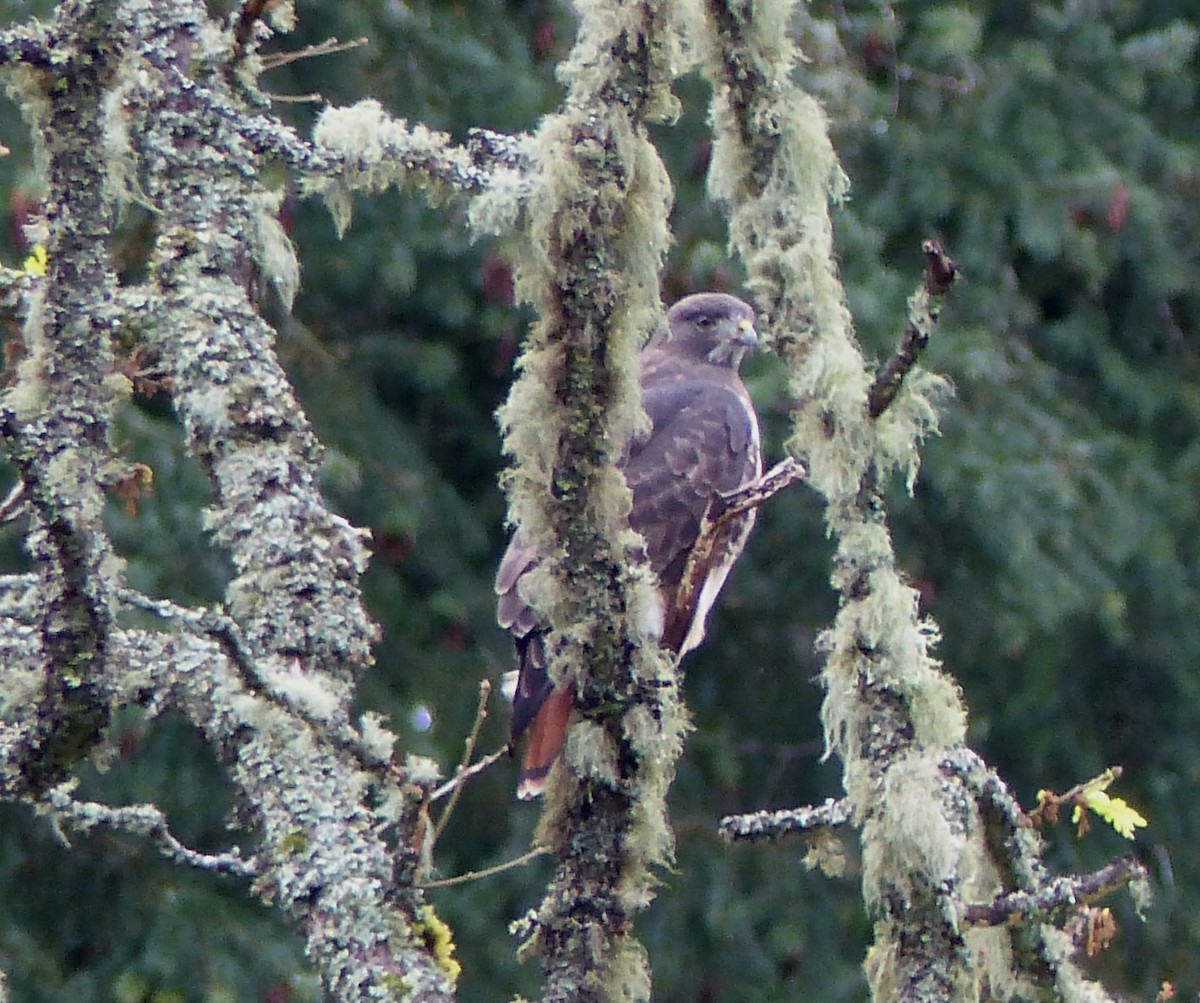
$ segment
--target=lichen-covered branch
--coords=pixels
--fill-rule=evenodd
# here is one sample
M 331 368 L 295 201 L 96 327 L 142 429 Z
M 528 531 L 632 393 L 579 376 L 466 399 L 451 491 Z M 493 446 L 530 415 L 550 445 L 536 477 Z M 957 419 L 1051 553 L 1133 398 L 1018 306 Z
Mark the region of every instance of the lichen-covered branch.
M 236 849 L 220 854 L 205 854 L 186 847 L 171 833 L 165 814 L 153 805 L 133 805 L 117 807 L 75 800 L 64 785 L 47 791 L 39 808 L 51 817 L 56 827 L 88 832 L 98 829 L 116 831 L 146 837 L 156 844 L 164 855 L 178 862 L 198 869 L 244 877 L 254 877 L 258 872 L 253 860 L 245 859 Z
M 372 193 L 391 186 L 416 185 L 468 195 L 497 192 L 518 201 L 528 193 L 526 175 L 531 166 L 525 149 L 529 137 L 506 136 L 484 129 L 473 129 L 465 146 L 453 143 L 447 134 L 389 116 L 378 102 L 368 98 L 350 107 L 329 107 L 323 111 L 310 142 L 277 118 L 240 108 L 231 97 L 199 84 L 179 71 L 168 71 L 166 79 L 214 118 L 222 121 L 248 144 L 256 155 L 278 159 L 296 172 L 307 193 L 324 196 L 340 229 L 348 225 L 353 192 Z
M 633 915 L 652 898 L 652 865 L 669 860 L 673 848 L 663 801 L 681 745 L 684 722 L 674 667 L 640 628 L 652 599 L 650 578 L 635 557 L 639 549 L 628 530 L 629 491 L 614 464 L 640 419 L 637 349 L 660 317 L 657 275 L 666 245 L 670 185 L 644 124 L 671 110 L 676 39 L 667 2 L 580 3 L 580 25 L 574 51 L 560 73 L 569 86 L 564 111 L 546 119 L 528 148 L 537 165 L 526 213 L 519 291 L 539 312 L 520 362 L 522 373 L 501 413 L 506 448 L 514 460 L 507 481 L 511 517 L 540 551 L 551 556 L 535 605 L 551 622 L 551 673 L 576 685 L 581 718 L 569 732 L 562 765 L 551 785 L 538 841 L 555 851 L 559 862 L 544 899 L 525 932 L 524 952 L 540 955 L 545 973 L 544 1000 L 643 1000 L 650 995 L 644 952 L 632 935 Z M 473 210 L 478 227 L 497 218 L 486 195 Z
M 442 938 L 428 936 L 441 925 L 415 884 L 416 853 L 405 840 L 437 775 L 389 768 L 392 737 L 374 721 L 357 728 L 348 713 L 354 679 L 370 662 L 375 629 L 364 610 L 357 580 L 367 557 L 362 533 L 329 511 L 316 487 L 320 449 L 275 356 L 274 336 L 250 297 L 261 275 L 289 302 L 298 278 L 294 254 L 274 214 L 279 198 L 255 181 L 261 157 L 281 154 L 263 138 L 270 120 L 248 113 L 225 79 L 230 47 L 201 2 L 69 1 L 46 28 L 11 29 L 0 35 L 0 56 L 45 146 L 48 196 L 39 241 L 48 249 L 46 276 L 13 275 L 8 287 L 26 298 L 25 353 L 16 382 L 0 402 L 0 432 L 22 482 L 37 573 L 4 580 L 0 598 L 7 707 L 19 708 L 0 726 L 0 769 L 4 795 L 41 803 L 65 822 L 140 830 L 186 864 L 245 872 L 230 855 L 205 857 L 178 845 L 151 809 L 111 809 L 65 801 L 57 784 L 97 739 L 114 707 L 137 701 L 153 713 L 172 706 L 194 722 L 226 765 L 262 840 L 255 851 L 255 889 L 293 916 L 332 999 L 449 999 L 457 970 Z M 235 569 L 223 610 L 182 612 L 129 592 L 100 522 L 106 485 L 120 482 L 123 468 L 109 441 L 110 414 L 129 391 L 129 378 L 115 371 L 112 343 L 117 332 L 151 341 L 166 372 L 188 448 L 212 478 L 208 529 Z M 108 265 L 116 207 L 130 197 L 153 205 L 156 230 L 148 283 L 120 289 Z M 130 601 L 165 616 L 163 632 L 116 630 L 116 614 Z
M 962 921 L 969 926 L 991 926 L 1046 921 L 1056 912 L 1066 909 L 1072 910 L 1110 894 L 1122 886 L 1137 882 L 1146 883 L 1149 875 L 1144 865 L 1130 855 L 1110 863 L 1099 870 L 1086 875 L 1056 878 L 1047 882 L 1036 893 L 1020 892 L 1006 893 L 987 903 L 966 905 Z
M 40 692 L 26 705 L 6 744 L 2 787 L 6 794 L 34 794 L 59 781 L 98 739 L 110 712 L 102 691 L 113 612 L 112 582 L 120 567 L 102 526 L 102 474 L 111 460 L 110 421 L 120 386 L 112 380 L 113 293 L 116 283 L 109 264 L 106 239 L 115 209 L 103 154 L 103 127 L 97 112 L 114 77 L 120 55 L 106 26 L 116 3 L 63 3 L 51 29 L 30 32 L 23 47 L 10 31 L 0 49 L 28 59 L 16 83 L 36 124 L 48 172 L 45 226 L 48 272 L 32 294 L 23 333 L 25 355 L 14 384 L 0 400 L 0 433 L 35 517 L 28 544 L 38 569 L 39 627 L 46 667 Z M 50 44 L 54 36 L 71 38 L 71 48 L 60 49 L 54 71 L 30 68 L 31 49 Z M 59 91 L 54 102 L 31 99 L 38 89 L 56 85 Z
M 716 137 L 708 186 L 730 209 L 730 245 L 746 262 L 750 285 L 768 319 L 767 334 L 790 367 L 795 432 L 789 446 L 809 469 L 808 481 L 824 498 L 826 521 L 837 546 L 833 581 L 840 601 L 835 622 L 822 636 L 825 744 L 843 760 L 847 805 L 861 831 L 864 898 L 876 917 L 875 942 L 865 966 L 875 1001 L 974 999 L 985 985 L 995 999 L 1025 992 L 1045 974 L 1050 957 L 1056 993 L 1079 999 L 1083 985 L 1060 931 L 1034 925 L 1036 944 L 1027 952 L 1002 929 L 969 929 L 962 923 L 963 903 L 992 901 L 1011 876 L 988 835 L 988 811 L 964 775 L 943 763 L 964 753 L 965 712 L 955 685 L 931 656 L 937 627 L 919 615 L 917 595 L 898 571 L 887 522 L 881 481 L 897 468 L 913 486 L 920 440 L 936 428 L 935 404 L 946 383 L 914 367 L 919 342 L 928 333 L 954 270 L 939 248 L 929 247 L 926 280 L 914 303 L 911 341 L 874 383 L 854 338 L 835 266 L 828 204 L 846 190 L 820 107 L 790 79 L 797 56 L 787 25 L 790 4 L 768 0 L 707 0 L 698 42 L 704 69 L 713 84 Z
M 295 260 L 273 214 L 274 200 L 254 182 L 253 152 L 241 134 L 178 81 L 189 73 L 197 85 L 218 89 L 220 52 L 207 50 L 203 4 L 126 3 L 127 30 L 139 38 L 122 101 L 140 127 L 131 133 L 131 155 L 147 166 L 143 187 L 164 216 L 152 257 L 154 289 L 166 316 L 154 332 L 159 357 L 172 375 L 171 393 L 191 450 L 212 477 L 214 495 L 209 524 L 215 542 L 226 549 L 235 570 L 225 601 L 265 688 L 282 690 L 304 713 L 261 699 L 252 726 L 216 704 L 204 726 L 253 810 L 262 836 L 260 891 L 295 915 L 329 991 L 339 1000 L 395 991 L 403 984 L 416 999 L 444 998 L 454 979 L 423 949 L 414 928 L 430 915 L 419 891 L 403 884 L 405 851 L 383 841 L 368 801 L 372 780 L 319 723 L 336 733 L 347 729 L 352 680 L 369 663 L 374 630 L 363 607 L 356 579 L 367 559 L 362 534 L 327 509 L 317 487 L 319 447 L 274 354 L 273 333 L 255 310 L 248 294 L 257 268 L 288 297 L 294 286 Z
M 850 805 L 844 800 L 829 799 L 822 804 L 810 807 L 772 811 L 763 811 L 726 817 L 721 820 L 719 827 L 721 835 L 732 842 L 752 842 L 778 839 L 782 835 L 810 833 L 821 830 L 835 830 L 847 826 L 851 821 Z

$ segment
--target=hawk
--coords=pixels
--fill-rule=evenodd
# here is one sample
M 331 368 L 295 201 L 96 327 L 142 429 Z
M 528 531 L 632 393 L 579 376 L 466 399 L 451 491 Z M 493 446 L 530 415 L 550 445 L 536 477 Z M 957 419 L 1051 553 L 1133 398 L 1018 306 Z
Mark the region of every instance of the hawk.
M 698 586 L 683 593 L 679 588 L 706 514 L 717 499 L 761 477 L 760 432 L 752 402 L 738 372 L 744 354 L 757 344 L 752 307 L 731 295 L 704 293 L 683 298 L 668 311 L 668 328 L 652 337 L 641 355 L 641 401 L 650 421 L 650 430 L 632 438 L 619 464 L 633 494 L 629 525 L 645 539 L 647 561 L 657 580 L 661 645 L 681 657 L 703 640 L 706 618 L 750 532 L 755 518 L 754 509 L 725 523 L 710 552 L 702 557 Z M 519 671 L 510 730 L 510 746 L 529 730 L 517 793 L 522 800 L 538 796 L 561 747 L 573 705 L 574 689 L 569 681 L 555 685 L 547 674 L 544 638 L 549 626 L 522 594 L 522 579 L 542 558 L 518 530 L 510 542 L 496 574 L 497 622 L 514 636 Z

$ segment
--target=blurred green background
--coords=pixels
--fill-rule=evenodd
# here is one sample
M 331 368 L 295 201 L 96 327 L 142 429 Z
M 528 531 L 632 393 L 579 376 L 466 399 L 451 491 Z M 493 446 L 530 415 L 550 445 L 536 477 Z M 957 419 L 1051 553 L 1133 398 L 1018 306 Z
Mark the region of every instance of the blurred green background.
M 826 103 L 853 195 L 837 215 L 838 252 L 863 347 L 877 359 L 890 352 L 921 269 L 920 239 L 941 236 L 966 273 L 924 362 L 956 383 L 939 438 L 928 445 L 915 498 L 892 491 L 894 529 L 904 565 L 946 635 L 940 652 L 971 706 L 971 742 L 1002 771 L 1027 806 L 1041 787 L 1062 790 L 1118 762 L 1128 770 L 1118 789 L 1151 820 L 1135 843 L 1159 894 L 1144 926 L 1117 895 L 1118 939 L 1090 968 L 1119 990 L 1149 1000 L 1166 979 L 1188 1000 L 1200 993 L 1200 573 L 1200 342 L 1200 132 L 1196 100 L 1199 3 L 1181 0 L 866 4 L 818 0 L 795 27 L 809 59 L 800 76 Z M 429 209 L 419 193 L 358 198 L 352 227 L 340 242 L 322 205 L 289 198 L 285 219 L 303 264 L 303 287 L 291 318 L 269 305 L 283 358 L 326 447 L 325 487 L 335 508 L 374 533 L 376 555 L 364 586 L 384 635 L 360 705 L 387 714 L 406 748 L 453 766 L 473 717 L 479 681 L 510 666 L 508 640 L 493 624 L 490 578 L 504 539 L 495 408 L 504 396 L 527 315 L 511 303 L 511 274 L 502 244 L 469 242 L 461 203 Z M 660 1001 L 861 1000 L 868 929 L 854 871 L 842 882 L 804 871 L 800 844 L 730 849 L 714 835 L 722 813 L 811 802 L 838 793 L 838 764 L 822 763 L 813 638 L 833 614 L 826 541 L 816 501 L 802 486 L 771 502 L 725 595 L 705 646 L 688 660 L 687 696 L 696 722 L 672 797 L 679 860 L 642 923 Z M 0 958 L 17 1001 L 301 1001 L 321 998 L 288 926 L 233 882 L 168 867 L 142 841 L 110 835 L 73 838 L 70 850 L 25 807 L 0 809 Z M 529 131 L 562 96 L 553 71 L 574 36 L 570 5 L 546 0 L 299 1 L 300 30 L 268 50 L 366 35 L 367 46 L 269 71 L 263 85 L 275 95 L 316 93 L 338 105 L 374 95 L 393 113 L 463 136 L 470 125 Z M 155 491 L 132 518 L 114 502 L 110 526 L 138 589 L 188 602 L 218 598 L 228 570 L 198 527 L 208 484 L 183 453 L 167 400 L 154 398 L 124 411 L 118 432 L 125 454 L 154 468 Z M 114 802 L 156 800 L 186 842 L 204 849 L 228 845 L 232 790 L 187 723 L 128 712 L 114 724 L 108 763 L 81 771 L 84 794 Z M 725 256 L 722 214 L 704 199 L 707 87 L 693 76 L 679 82 L 684 117 L 654 134 L 678 188 L 665 299 L 697 289 L 739 289 L 740 267 Z M 547 862 L 432 895 L 456 935 L 466 1002 L 537 993 L 536 965 L 516 965 L 507 923 L 538 903 Z M 469 788 L 436 853 L 442 876 L 489 866 L 526 850 L 539 809 L 512 802 L 513 764 L 503 762 Z M 0 100 L 0 140 L 14 152 L 0 162 L 0 259 L 12 265 L 27 253 L 19 226 L 40 197 L 27 140 L 15 106 Z M 783 378 L 773 358 L 747 366 L 773 460 L 787 430 Z M 1081 841 L 1064 825 L 1050 835 L 1052 863 L 1065 870 L 1094 868 L 1128 845 L 1099 827 Z M 118 267 L 135 276 L 151 224 L 131 209 L 113 251 Z M 5 567 L 24 568 L 19 526 L 0 535 Z M 306 132 L 320 105 L 277 103 L 276 110 Z M 48 2 L 6 0 L 5 23 L 50 11 Z M 494 703 L 482 746 L 503 741 L 506 714 Z

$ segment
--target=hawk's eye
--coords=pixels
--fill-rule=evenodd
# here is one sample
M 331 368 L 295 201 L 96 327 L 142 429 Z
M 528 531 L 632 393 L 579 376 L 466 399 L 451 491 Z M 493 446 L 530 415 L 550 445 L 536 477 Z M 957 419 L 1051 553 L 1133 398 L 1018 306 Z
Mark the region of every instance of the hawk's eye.
M 699 314 L 695 319 L 696 325 L 702 329 L 709 329 L 714 323 L 714 319 L 712 315 L 704 314 Z

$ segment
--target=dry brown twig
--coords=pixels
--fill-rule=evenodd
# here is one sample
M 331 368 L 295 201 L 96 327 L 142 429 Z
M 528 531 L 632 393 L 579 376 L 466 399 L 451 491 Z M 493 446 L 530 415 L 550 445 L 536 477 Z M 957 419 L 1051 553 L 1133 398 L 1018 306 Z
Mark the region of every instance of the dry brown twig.
M 311 44 L 297 50 L 269 54 L 262 57 L 262 66 L 264 70 L 271 70 L 298 61 L 351 50 L 366 45 L 369 40 L 365 36 L 346 42 L 341 42 L 334 36 L 320 43 Z
M 682 611 L 691 610 L 704 578 L 704 571 L 709 565 L 714 547 L 731 521 L 760 506 L 767 500 L 806 476 L 805 468 L 790 456 L 779 463 L 764 475 L 731 493 L 719 496 L 710 506 L 703 520 L 696 543 L 691 552 L 675 598 L 675 609 Z
M 961 273 L 939 240 L 929 237 L 922 242 L 922 251 L 925 257 L 925 270 L 922 282 L 909 301 L 909 316 L 898 347 L 873 382 L 868 394 L 868 413 L 872 419 L 877 419 L 895 399 L 906 376 L 916 364 L 920 354 L 927 346 L 933 329 L 939 318 L 944 299 Z
M 1058 824 L 1062 807 L 1079 808 L 1078 835 L 1082 837 L 1090 830 L 1089 809 L 1085 796 L 1088 791 L 1094 789 L 1101 780 L 1106 786 L 1119 779 L 1123 774 L 1123 767 L 1117 765 L 1110 768 L 1098 778 L 1093 778 L 1075 785 L 1060 796 L 1049 790 L 1038 791 L 1038 806 L 1028 813 L 1029 820 L 1035 826 L 1041 825 L 1043 821 L 1051 826 Z
M 450 793 L 450 800 L 436 823 L 433 833 L 434 842 L 438 839 L 444 830 L 455 807 L 466 779 L 477 774 L 483 768 L 477 764 L 470 768 L 470 763 L 483 723 L 487 717 L 487 703 L 491 690 L 491 682 L 485 678 L 479 682 L 479 696 L 476 713 L 472 727 L 465 741 L 463 755 L 452 779 L 437 789 L 431 796 L 430 801 L 436 801 L 446 793 Z M 493 754 L 480 761 L 489 764 L 500 756 Z

